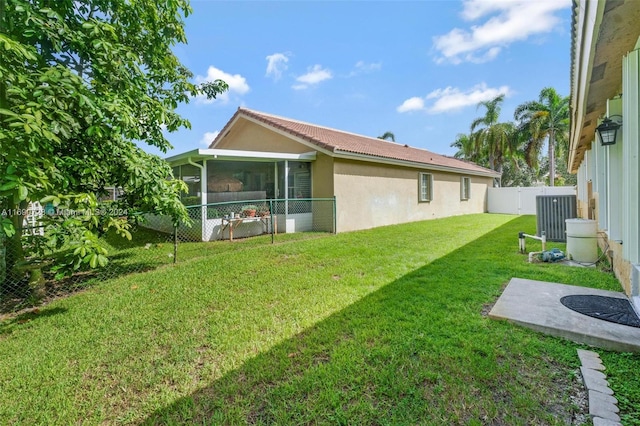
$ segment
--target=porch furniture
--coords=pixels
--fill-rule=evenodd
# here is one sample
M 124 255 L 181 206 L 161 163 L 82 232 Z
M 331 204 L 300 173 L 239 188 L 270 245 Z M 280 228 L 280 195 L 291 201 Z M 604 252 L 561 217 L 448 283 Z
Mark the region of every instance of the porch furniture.
M 225 229 L 229 228 L 229 241 L 233 241 L 233 230 L 244 223 L 257 222 L 261 222 L 264 229 L 264 233 L 268 233 L 269 228 L 269 224 L 271 220 L 271 215 L 259 217 L 246 217 L 222 218 L 222 222 L 221 233 L 224 233 Z M 274 234 L 277 234 L 277 215 L 273 215 L 273 228 Z

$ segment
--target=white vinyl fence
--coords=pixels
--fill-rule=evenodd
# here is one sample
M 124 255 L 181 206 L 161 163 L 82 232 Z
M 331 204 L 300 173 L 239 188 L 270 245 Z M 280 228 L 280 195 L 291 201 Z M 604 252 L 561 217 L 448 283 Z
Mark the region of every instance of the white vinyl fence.
M 517 214 L 528 215 L 536 215 L 536 196 L 541 195 L 576 195 L 576 188 L 573 186 L 565 186 L 555 187 L 544 186 L 540 187 L 513 187 L 489 188 L 487 208 L 489 213 Z

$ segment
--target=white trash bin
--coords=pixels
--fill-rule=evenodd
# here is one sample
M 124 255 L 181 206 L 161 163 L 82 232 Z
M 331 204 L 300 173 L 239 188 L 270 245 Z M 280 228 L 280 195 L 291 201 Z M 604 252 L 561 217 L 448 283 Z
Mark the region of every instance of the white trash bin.
M 578 219 L 565 219 L 567 239 L 566 247 L 567 257 L 577 262 L 586 263 L 592 263 L 596 262 L 598 258 L 597 243 L 597 222 L 594 220 Z

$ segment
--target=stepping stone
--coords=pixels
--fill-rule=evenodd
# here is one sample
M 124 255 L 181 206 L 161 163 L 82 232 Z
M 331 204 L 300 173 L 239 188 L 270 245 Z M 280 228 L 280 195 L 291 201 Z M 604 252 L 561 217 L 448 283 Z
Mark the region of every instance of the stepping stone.
M 603 365 L 600 359 L 594 360 L 596 359 L 585 359 L 587 360 L 582 360 L 582 366 L 589 369 L 603 371 L 607 368 Z
M 593 426 L 621 426 L 623 425 L 619 422 L 610 420 L 598 417 L 594 417 L 593 420 Z
M 618 422 L 621 420 L 617 413 L 619 412 L 617 405 L 608 401 L 604 398 L 600 398 L 596 396 L 598 392 L 589 391 L 589 414 L 594 417 L 600 417 L 609 420 Z
M 600 359 L 599 354 L 593 351 L 578 349 L 577 351 L 579 359 L 580 359 L 583 363 L 585 359 L 592 359 L 594 358 L 599 360 Z
M 591 405 L 592 398 L 593 400 L 597 399 L 604 402 L 616 405 L 618 401 L 613 395 L 605 394 L 594 390 L 590 390 L 588 391 L 589 399 L 589 404 Z M 616 408 L 615 412 L 619 411 L 616 406 Z
M 613 395 L 613 391 L 609 387 L 609 385 L 604 374 L 599 371 L 594 370 L 583 367 L 581 367 L 581 371 L 584 383 L 588 390 L 595 390 L 602 393 L 606 394 Z
M 596 352 L 578 349 L 578 356 L 581 362 L 583 367 L 601 371 L 606 370 L 599 356 Z

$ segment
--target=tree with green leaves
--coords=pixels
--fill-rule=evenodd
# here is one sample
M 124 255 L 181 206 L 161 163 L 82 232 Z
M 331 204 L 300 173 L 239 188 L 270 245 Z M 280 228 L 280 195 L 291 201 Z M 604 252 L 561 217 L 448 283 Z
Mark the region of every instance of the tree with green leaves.
M 384 135 L 378 136 L 378 139 L 386 140 L 390 140 L 393 142 L 395 142 L 395 137 L 394 133 L 388 131 L 383 134 Z
M 518 124 L 519 132 L 526 134 L 524 147 L 527 163 L 533 167 L 537 167 L 537 161 L 546 140 L 548 147 L 549 177 L 549 186 L 554 186 L 556 174 L 556 157 L 565 158 L 567 153 L 569 129 L 569 96 L 560 96 L 554 88 L 548 87 L 541 90 L 538 101 L 526 102 L 518 106 L 514 113 L 514 117 Z
M 469 134 L 458 134 L 455 141 L 450 144 L 450 146 L 457 149 L 456 153 L 454 154 L 454 158 L 472 162 L 485 167 L 487 166 L 486 158 L 482 158 L 478 150 L 476 150 L 476 147 L 472 138 Z
M 513 123 L 509 122 L 502 123 L 498 122 L 504 95 L 500 95 L 491 100 L 480 102 L 478 108 L 482 107 L 486 108 L 485 114 L 481 117 L 476 118 L 472 123 L 470 127 L 470 139 L 475 149 L 475 153 L 477 157 L 486 157 L 488 167 L 492 170 L 502 172 L 503 163 L 509 159 L 516 150 L 515 135 L 515 127 Z
M 213 97 L 227 89 L 226 83 L 218 81 L 197 86 L 191 82 L 192 76 L 172 52 L 173 45 L 186 42 L 183 20 L 191 11 L 187 0 L 156 1 L 152 0 L 0 0 L 0 179 L 1 227 L 6 243 L 6 271 L 15 277 L 21 274 L 20 264 L 25 257 L 22 222 L 27 203 L 31 201 L 49 202 L 64 210 L 87 213 L 97 208 L 97 196 L 104 193 L 106 186 L 122 187 L 125 193 L 122 209 L 149 211 L 169 215 L 176 221 L 189 219 L 179 197 L 185 184 L 173 179 L 170 167 L 158 157 L 146 153 L 135 143 L 152 145 L 164 152 L 171 147 L 163 132 L 190 126 L 188 121 L 175 112 L 178 105 L 201 93 Z M 87 214 L 71 217 L 63 215 L 51 218 L 47 233 L 50 252 L 63 247 L 70 248 L 65 261 L 74 270 L 84 265 L 93 266 L 104 265 L 107 261 L 106 251 L 98 241 L 97 232 L 111 226 L 129 238 L 126 221 L 116 216 Z
M 506 187 L 513 187 L 517 186 L 526 187 L 534 186 L 540 184 L 540 170 L 529 167 L 523 157 L 517 156 L 512 161 L 506 162 L 504 164 L 501 180 L 501 186 Z

